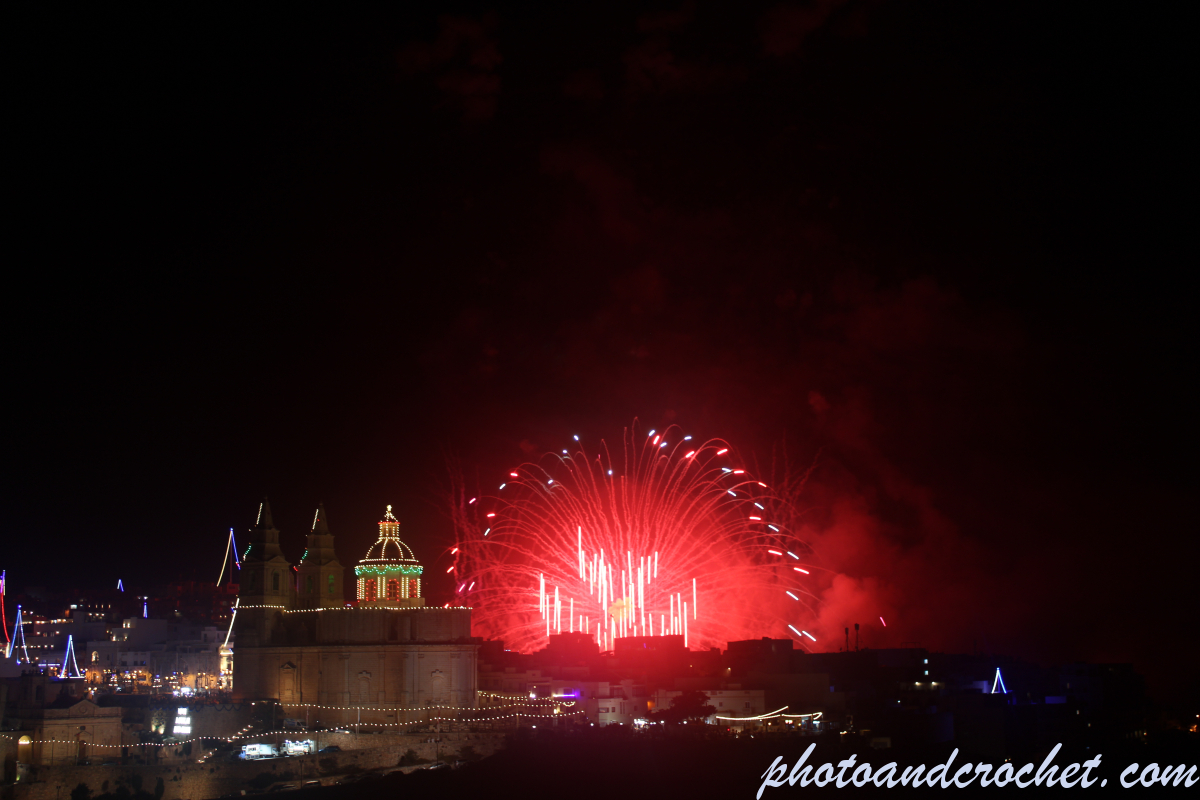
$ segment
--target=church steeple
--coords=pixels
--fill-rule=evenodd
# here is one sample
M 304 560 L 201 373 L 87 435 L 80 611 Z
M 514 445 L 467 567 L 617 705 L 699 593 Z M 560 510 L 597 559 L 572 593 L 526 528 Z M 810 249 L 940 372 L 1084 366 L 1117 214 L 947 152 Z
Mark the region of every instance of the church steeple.
M 343 579 L 344 569 L 338 560 L 335 550 L 334 537 L 328 525 L 324 507 L 322 502 L 315 513 L 312 530 L 307 538 L 306 548 L 297 569 L 298 607 L 303 608 L 328 608 L 344 606 Z
M 280 532 L 274 525 L 269 502 L 265 496 L 259 506 L 254 527 L 250 530 L 248 546 L 243 556 L 238 598 L 239 613 L 235 618 L 235 628 L 239 644 L 264 645 L 271 640 L 274 623 L 279 611 L 291 608 L 294 602 L 295 587 L 291 565 L 283 553 L 279 543 Z
M 264 497 L 260 504 L 255 526 L 251 529 L 249 546 L 241 561 L 265 561 L 276 557 L 280 558 L 284 557 L 279 544 L 279 530 L 274 526 L 268 497 Z
M 268 498 L 265 495 L 260 505 L 258 517 L 256 521 L 256 529 L 272 529 L 274 528 L 270 506 Z
M 330 534 L 326 518 L 326 514 L 323 503 L 319 503 L 316 515 L 314 519 L 314 524 L 312 533 L 322 535 Z

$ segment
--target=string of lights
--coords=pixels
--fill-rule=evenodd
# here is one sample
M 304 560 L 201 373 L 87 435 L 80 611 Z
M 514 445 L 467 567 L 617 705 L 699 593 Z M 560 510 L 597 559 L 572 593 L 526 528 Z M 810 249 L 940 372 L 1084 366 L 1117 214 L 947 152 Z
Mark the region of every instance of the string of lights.
M 326 612 L 348 610 L 390 610 L 374 607 L 354 606 L 314 609 L 287 609 L 282 605 L 260 604 L 248 604 L 239 606 L 240 609 L 278 609 L 289 614 Z M 428 611 L 459 610 L 472 610 L 471 606 L 444 606 L 440 607 L 424 606 L 405 607 L 405 611 Z
M 447 705 L 441 704 L 416 707 L 401 707 L 335 706 L 318 704 L 298 703 L 285 703 L 285 707 L 296 708 L 316 708 L 330 710 L 357 711 L 422 711 L 432 709 L 447 709 L 451 708 L 471 710 L 462 706 Z M 574 705 L 575 701 L 531 701 L 527 699 L 523 702 L 511 703 L 499 707 L 504 708 L 520 705 L 536 706 L 541 705 L 560 705 L 569 707 Z
M 272 735 L 272 731 L 229 737 L 204 737 L 196 736 L 178 741 L 158 743 L 142 742 L 132 744 L 110 745 L 87 742 L 88 747 L 115 749 L 134 746 L 153 747 L 177 747 L 204 739 L 219 739 L 229 742 Z M 574 711 L 550 714 L 528 714 L 519 712 L 491 717 L 466 719 L 455 717 L 430 717 L 423 721 L 431 720 L 472 723 L 516 718 L 543 719 L 553 719 L 584 714 L 584 709 Z M 75 743 L 76 740 L 56 739 L 43 739 L 20 742 L 17 738 L 5 733 L 0 733 L 0 737 L 15 741 L 21 744 L 52 744 Z M 403 723 L 356 723 L 356 726 L 379 727 L 392 727 L 413 725 L 414 721 Z M 346 725 L 330 728 L 324 728 L 307 732 L 312 733 L 348 732 Z
M 528 695 L 509 695 L 485 691 L 481 691 L 477 691 L 477 695 L 481 696 L 490 697 L 501 699 L 518 700 L 535 700 Z M 537 702 L 556 702 L 547 698 Z
M 781 716 L 783 711 L 787 710 L 790 707 L 785 705 L 779 709 L 759 715 L 746 717 L 736 717 L 716 716 L 716 719 L 731 721 L 751 721 L 769 719 Z
M 420 566 L 396 565 L 390 565 L 377 566 L 370 564 L 366 564 L 355 567 L 355 572 L 360 575 L 364 574 L 381 575 L 397 572 L 408 575 L 418 575 L 422 574 L 423 568 Z

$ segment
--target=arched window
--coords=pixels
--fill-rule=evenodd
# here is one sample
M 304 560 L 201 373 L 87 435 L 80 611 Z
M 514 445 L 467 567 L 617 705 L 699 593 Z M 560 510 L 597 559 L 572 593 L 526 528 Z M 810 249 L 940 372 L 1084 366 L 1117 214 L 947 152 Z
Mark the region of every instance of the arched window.
M 306 594 L 312 594 L 314 590 L 314 583 L 312 574 L 311 575 L 306 576 Z
M 419 595 L 419 579 L 410 579 L 408 582 L 408 596 L 411 598 L 417 598 Z
M 258 576 L 257 572 L 251 572 L 249 576 L 249 589 L 256 589 Z
M 377 581 L 373 578 L 365 578 L 364 599 L 369 602 L 377 600 Z
M 92 663 L 99 663 L 99 654 L 97 651 L 93 651 L 91 657 Z
M 328 589 L 328 594 L 333 595 L 335 590 L 335 577 L 333 574 L 329 574 L 327 579 Z
M 278 571 L 273 572 L 272 587 L 273 591 L 278 591 L 280 586 L 280 576 Z
M 387 598 L 390 601 L 395 601 L 400 599 L 400 582 L 396 579 L 389 579 L 386 586 Z

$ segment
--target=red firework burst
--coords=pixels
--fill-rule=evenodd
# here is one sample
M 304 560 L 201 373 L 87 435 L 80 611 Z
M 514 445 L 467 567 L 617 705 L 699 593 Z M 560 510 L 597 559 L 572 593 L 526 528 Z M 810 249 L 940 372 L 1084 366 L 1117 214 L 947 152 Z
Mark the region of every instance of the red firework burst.
M 544 647 L 554 632 L 586 632 L 606 651 L 621 636 L 681 635 L 689 646 L 720 646 L 731 640 L 788 635 L 808 644 L 815 640 L 799 626 L 812 615 L 811 594 L 805 587 L 810 550 L 792 537 L 778 520 L 794 518 L 770 489 L 736 461 L 729 445 L 721 439 L 697 443 L 677 427 L 641 435 L 634 426 L 625 430 L 617 460 L 604 441 L 590 453 L 575 436 L 574 453 L 566 449 L 511 470 L 495 496 L 461 500 L 455 514 L 458 540 L 452 552 L 460 601 L 473 606 L 476 635 L 505 640 L 512 649 L 528 652 Z

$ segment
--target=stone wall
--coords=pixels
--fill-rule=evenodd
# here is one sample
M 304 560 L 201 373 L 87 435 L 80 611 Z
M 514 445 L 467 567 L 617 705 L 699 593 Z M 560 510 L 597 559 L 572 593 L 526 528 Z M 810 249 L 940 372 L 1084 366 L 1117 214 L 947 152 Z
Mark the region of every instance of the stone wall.
M 208 800 L 244 790 L 249 782 L 264 772 L 293 783 L 316 778 L 330 784 L 338 775 L 368 770 L 396 768 L 401 757 L 411 748 L 418 757 L 433 760 L 439 754 L 443 761 L 454 761 L 467 745 L 479 756 L 491 755 L 503 746 L 503 733 L 426 733 L 421 735 L 376 734 L 357 737 L 359 745 L 369 738 L 371 747 L 354 749 L 354 734 L 321 734 L 320 746 L 336 744 L 344 748 L 341 753 L 288 758 L 265 759 L 251 762 L 231 761 L 219 754 L 200 765 L 194 757 L 187 763 L 169 765 L 61 767 L 39 769 L 36 781 L 2 788 L 1 800 L 67 800 L 71 791 L 80 783 L 87 783 L 94 796 L 104 792 L 104 783 L 108 781 L 108 791 L 115 791 L 120 784 L 132 788 L 140 775 L 142 790 L 153 793 L 158 779 L 162 778 L 164 786 L 163 800 Z
M 246 697 L 277 698 L 292 714 L 303 715 L 304 703 L 324 707 L 309 710 L 325 724 L 412 722 L 423 719 L 439 710 L 425 710 L 425 706 L 475 707 L 476 644 L 470 643 L 411 644 L 407 643 L 366 645 L 322 645 L 239 649 L 235 665 L 235 684 Z

